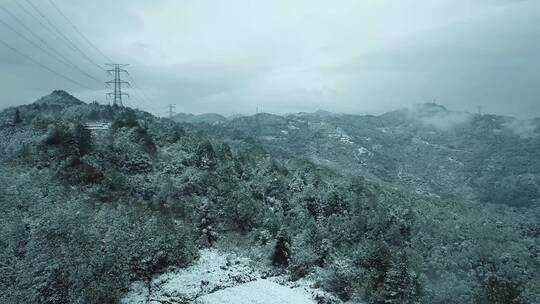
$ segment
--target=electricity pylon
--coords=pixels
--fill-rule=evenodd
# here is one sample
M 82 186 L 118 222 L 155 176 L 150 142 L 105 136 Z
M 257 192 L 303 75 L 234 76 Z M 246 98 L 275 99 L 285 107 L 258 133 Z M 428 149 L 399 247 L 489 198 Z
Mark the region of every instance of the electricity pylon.
M 114 91 L 106 94 L 108 97 L 113 95 L 113 105 L 119 106 L 123 106 L 122 97 L 126 95 L 129 99 L 129 94 L 122 92 L 122 84 L 126 84 L 126 85 L 130 86 L 129 82 L 121 80 L 121 73 L 125 73 L 128 74 L 127 70 L 121 68 L 129 64 L 106 64 L 109 66 L 113 67 L 113 69 L 109 69 L 106 71 L 112 74 L 114 71 L 114 79 L 106 82 L 107 85 L 114 83 Z
M 169 119 L 173 119 L 172 118 L 175 113 L 174 112 L 174 108 L 175 106 L 171 104 L 169 104 L 169 109 L 168 113 L 169 115 Z

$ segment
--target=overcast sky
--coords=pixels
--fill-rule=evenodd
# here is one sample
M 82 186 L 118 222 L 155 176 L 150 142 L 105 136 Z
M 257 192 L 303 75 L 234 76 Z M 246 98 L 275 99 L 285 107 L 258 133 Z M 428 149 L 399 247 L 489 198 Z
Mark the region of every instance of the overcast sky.
M 257 106 L 265 112 L 282 113 L 322 109 L 336 112 L 377 114 L 433 99 L 453 110 L 474 111 L 481 105 L 483 111 L 527 118 L 540 115 L 540 0 L 348 0 L 330 1 L 308 0 L 152 0 L 92 0 L 54 0 L 57 5 L 102 52 L 116 62 L 131 64 L 128 68 L 139 90 L 125 104 L 164 115 L 168 104 L 176 104 L 176 111 L 197 113 L 214 112 L 225 114 L 254 112 Z M 105 81 L 109 77 L 43 27 L 47 21 L 32 19 L 16 2 L 35 14 L 25 0 L 0 0 L 1 6 L 16 16 L 55 50 L 50 50 L 1 8 L 1 19 L 45 49 L 63 55 L 64 64 L 30 44 L 0 24 L 0 39 L 49 67 L 89 87 L 81 88 L 48 71 L 0 44 L 0 108 L 31 102 L 55 89 L 63 89 L 86 101 L 96 100 L 106 104 L 103 85 L 65 64 L 67 59 L 98 80 Z M 77 34 L 47 0 L 30 0 L 68 37 L 94 61 L 101 64 L 107 61 Z

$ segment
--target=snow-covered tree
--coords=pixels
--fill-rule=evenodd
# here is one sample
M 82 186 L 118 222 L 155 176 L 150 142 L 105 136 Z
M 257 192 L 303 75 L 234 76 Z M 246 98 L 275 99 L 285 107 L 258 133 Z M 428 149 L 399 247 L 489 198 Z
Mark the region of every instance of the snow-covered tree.
M 272 256 L 272 264 L 275 266 L 288 266 L 289 264 L 291 253 L 291 248 L 290 239 L 286 231 L 282 230 L 278 235 Z

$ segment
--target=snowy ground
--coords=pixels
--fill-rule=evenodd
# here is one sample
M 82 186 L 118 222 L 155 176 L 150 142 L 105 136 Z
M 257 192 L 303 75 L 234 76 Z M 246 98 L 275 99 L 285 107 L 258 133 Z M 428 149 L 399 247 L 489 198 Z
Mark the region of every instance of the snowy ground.
M 200 258 L 192 265 L 186 268 L 171 271 L 154 278 L 151 283 L 135 282 L 128 293 L 121 302 L 125 304 L 189 303 L 204 304 L 232 303 L 239 304 L 247 303 L 260 304 L 287 303 L 296 304 L 315 304 L 314 298 L 319 298 L 327 296 L 324 292 L 310 287 L 308 281 L 301 284 L 288 282 L 286 278 L 282 276 L 269 277 L 268 274 L 255 269 L 249 259 L 234 254 L 224 253 L 214 249 L 208 249 L 200 251 Z
M 201 297 L 195 302 L 198 304 L 271 304 L 275 303 L 286 304 L 316 304 L 307 293 L 281 285 L 271 281 L 263 279 L 258 280 L 254 281 L 218 291 Z

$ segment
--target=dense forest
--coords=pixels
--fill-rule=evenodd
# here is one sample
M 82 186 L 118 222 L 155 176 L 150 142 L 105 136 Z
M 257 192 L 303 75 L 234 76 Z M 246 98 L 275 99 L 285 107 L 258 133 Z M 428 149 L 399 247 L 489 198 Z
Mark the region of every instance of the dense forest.
M 336 301 L 355 303 L 540 303 L 540 206 L 538 202 L 538 129 L 525 138 L 508 132 L 502 127 L 515 121 L 495 116 L 475 117 L 453 129 L 443 128 L 444 137 L 434 136 L 438 129 L 430 125 L 426 129 L 407 123 L 406 132 L 395 129 L 377 135 L 373 128 L 389 128 L 381 119 L 397 124 L 411 115 L 400 111 L 375 117 L 293 116 L 256 115 L 217 123 L 180 123 L 129 108 L 85 103 L 62 91 L 55 91 L 33 103 L 3 110 L 0 114 L 0 223 L 0 303 L 118 303 L 133 281 L 146 281 L 170 267 L 185 267 L 198 258 L 199 250 L 225 242 L 262 253 L 268 266 L 294 281 L 312 275 L 318 287 L 336 295 Z M 333 138 L 343 142 L 345 132 L 351 142 L 388 141 L 384 154 L 354 147 L 355 156 L 328 141 L 317 143 L 315 154 L 302 150 L 321 138 Z M 438 166 L 441 159 L 454 159 L 443 146 L 459 151 L 463 164 L 453 169 Z M 329 120 L 342 123 L 339 136 L 327 136 Z M 111 123 L 108 130 L 89 130 L 84 124 L 99 121 Z M 421 140 L 427 136 L 439 141 L 437 153 L 432 153 Z M 414 172 L 442 172 L 446 170 L 459 177 L 441 181 L 441 176 Z M 296 135 L 275 145 L 277 133 Z M 343 158 L 326 163 L 320 158 L 333 156 Z M 418 164 L 423 162 L 436 171 L 426 171 Z M 314 127 L 303 129 L 290 121 Z M 474 147 L 474 154 L 463 147 Z M 432 114 L 421 112 L 422 119 Z

